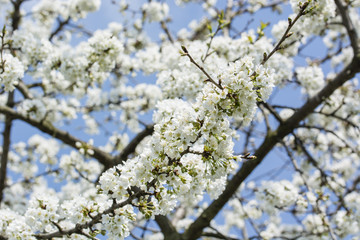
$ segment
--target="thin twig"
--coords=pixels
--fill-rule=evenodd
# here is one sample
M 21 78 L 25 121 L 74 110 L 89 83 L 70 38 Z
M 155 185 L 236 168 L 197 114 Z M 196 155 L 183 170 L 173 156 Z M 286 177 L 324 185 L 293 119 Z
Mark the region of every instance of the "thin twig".
M 305 10 L 309 4 L 309 2 L 305 2 L 300 8 L 301 9 L 293 21 L 291 18 L 288 18 L 288 26 L 285 32 L 282 37 L 272 51 L 268 54 L 264 54 L 264 58 L 262 62 L 261 63 L 262 65 L 266 63 L 271 56 L 277 51 L 279 50 L 281 45 L 287 38 L 291 36 L 290 30 L 299 19 L 301 16 L 305 14 Z
M 209 81 L 220 89 L 223 90 L 223 87 L 218 83 L 207 73 L 205 69 L 198 64 L 192 57 L 189 53 L 185 46 L 182 46 L 182 50 L 184 51 L 184 55 L 186 55 L 193 64 L 199 69 L 208 77 L 207 81 Z
M 165 21 L 164 21 L 159 22 L 161 23 L 161 27 L 164 31 L 168 38 L 168 40 L 172 43 L 174 43 L 174 40 L 167 26 Z

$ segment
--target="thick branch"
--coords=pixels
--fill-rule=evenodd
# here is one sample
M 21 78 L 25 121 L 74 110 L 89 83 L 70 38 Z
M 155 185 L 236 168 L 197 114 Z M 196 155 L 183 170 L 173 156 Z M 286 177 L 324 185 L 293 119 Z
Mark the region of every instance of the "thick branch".
M 164 239 L 167 240 L 173 240 L 180 239 L 180 235 L 172 224 L 166 216 L 158 215 L 156 217 L 155 215 L 155 220 L 159 226 L 164 236 Z
M 343 24 L 345 27 L 347 31 L 354 53 L 355 57 L 359 52 L 358 39 L 358 36 L 355 28 L 351 20 L 347 11 L 346 7 L 344 6 L 343 5 L 341 0 L 335 0 L 335 3 L 341 16 Z
M 360 71 L 360 59 L 355 57 L 350 65 L 349 65 L 342 71 L 331 81 L 316 95 L 311 98 L 297 111 L 293 115 L 279 126 L 276 131 L 269 133 L 254 155 L 258 158 L 255 160 L 245 162 L 240 169 L 229 182 L 224 191 L 217 200 L 213 201 L 209 207 L 203 211 L 203 213 L 194 221 L 183 235 L 184 239 L 196 239 L 200 237 L 203 229 L 209 226 L 210 222 L 228 201 L 236 191 L 240 185 L 253 171 L 262 161 L 278 142 L 280 142 L 283 138 L 294 130 L 302 120 L 303 120 L 310 114 L 327 98 L 337 89 L 347 81 L 353 78 L 356 73 Z
M 16 86 L 16 88 L 20 91 L 24 98 L 28 99 L 32 99 L 33 97 L 27 86 L 25 85 L 23 81 L 20 80 Z
M 13 11 L 11 15 L 12 23 L 12 31 L 14 31 L 18 29 L 20 20 L 21 20 L 21 15 L 20 10 L 21 4 L 26 0 L 15 0 L 17 1 L 12 1 L 13 7 L 14 7 Z
M 23 121 L 35 127 L 43 132 L 48 134 L 51 136 L 60 140 L 64 143 L 72 147 L 77 149 L 76 142 L 80 142 L 81 144 L 86 145 L 84 141 L 78 139 L 67 132 L 56 128 L 50 122 L 46 121 L 40 122 L 28 117 L 22 115 L 18 113 L 14 110 L 8 107 L 4 106 L 0 106 L 0 113 L 4 114 L 14 119 L 18 119 Z M 91 146 L 91 148 L 94 152 L 93 157 L 103 164 L 105 168 L 110 167 L 113 163 L 113 159 L 111 155 L 103 151 L 98 148 Z
M 8 153 L 10 148 L 10 137 L 11 133 L 12 121 L 13 120 L 12 116 L 6 115 L 5 120 L 5 125 L 3 135 L 3 146 L 1 158 L 0 179 L 0 204 L 3 198 L 3 191 L 5 187 L 5 183 L 6 179 L 7 171 Z M 14 7 L 13 11 L 11 15 L 12 23 L 12 31 L 14 31 L 18 29 L 21 16 L 20 10 L 21 4 L 25 1 L 23 0 L 18 0 L 16 1 L 12 1 L 13 7 Z M 7 109 L 8 107 L 11 111 L 14 104 L 14 92 L 9 92 L 8 98 L 7 101 Z
M 1 158 L 0 179 L 0 203 L 2 202 L 3 196 L 3 191 L 6 185 L 7 166 L 10 147 L 10 142 L 11 142 L 10 138 L 12 125 L 13 118 L 10 116 L 6 116 L 5 119 L 5 123 L 3 135 L 3 142 Z M 14 94 L 12 91 L 8 96 L 7 104 L 7 108 L 11 109 L 13 107 L 14 103 Z

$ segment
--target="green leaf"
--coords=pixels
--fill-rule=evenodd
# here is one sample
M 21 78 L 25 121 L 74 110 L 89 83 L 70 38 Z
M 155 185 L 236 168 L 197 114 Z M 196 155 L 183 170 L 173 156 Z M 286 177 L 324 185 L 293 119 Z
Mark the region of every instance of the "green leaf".
M 2 29 L 2 37 L 4 37 L 6 33 L 6 25 L 4 25 Z
M 208 22 L 207 27 L 210 33 L 212 33 L 212 28 L 211 23 L 210 25 Z
M 261 30 L 265 29 L 270 23 L 269 22 L 265 23 L 261 21 L 260 26 Z

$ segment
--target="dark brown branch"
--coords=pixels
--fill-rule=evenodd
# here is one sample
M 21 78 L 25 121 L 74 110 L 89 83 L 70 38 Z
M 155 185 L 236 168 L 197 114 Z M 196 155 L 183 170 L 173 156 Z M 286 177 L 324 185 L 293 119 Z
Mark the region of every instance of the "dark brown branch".
M 15 1 L 11 1 L 11 4 L 12 2 L 14 8 L 11 15 L 12 25 L 12 31 L 14 31 L 18 29 L 21 18 L 21 13 L 20 9 L 21 5 L 25 0 L 17 0 Z
M 5 118 L 5 125 L 3 135 L 3 147 L 1 157 L 0 180 L 0 204 L 3 198 L 3 191 L 5 187 L 6 183 L 7 167 L 9 148 L 10 150 L 10 140 L 11 130 L 13 118 L 12 116 L 6 115 Z M 14 31 L 18 29 L 19 23 L 21 19 L 20 9 L 21 5 L 24 1 L 25 0 L 19 0 L 15 1 L 12 1 L 13 7 L 14 7 L 13 11 L 11 15 L 12 23 L 12 31 Z M 9 108 L 11 111 L 14 104 L 14 92 L 9 92 L 7 101 L 6 108 Z
M 260 102 L 259 105 L 263 105 L 275 118 L 280 124 L 281 122 L 282 124 L 283 120 L 277 112 L 272 106 L 265 102 Z
M 1 204 L 3 197 L 3 191 L 6 185 L 7 168 L 8 158 L 10 148 L 10 144 L 11 140 L 10 139 L 12 124 L 13 118 L 10 116 L 6 115 L 5 120 L 5 124 L 3 134 L 3 143 L 1 157 L 0 179 L 0 204 Z M 8 96 L 7 103 L 7 108 L 11 109 L 14 105 L 14 92 L 10 92 Z
M 344 7 L 341 0 L 335 0 L 335 3 L 340 14 L 342 19 L 342 22 L 345 27 L 349 37 L 354 53 L 355 56 L 359 53 L 358 36 L 355 28 L 350 18 L 347 10 L 345 6 Z
M 171 223 L 167 217 L 162 215 L 156 215 L 155 218 L 155 220 L 159 226 L 164 236 L 164 240 L 173 240 L 180 239 L 180 235 L 175 228 Z
M 28 99 L 32 99 L 33 97 L 26 85 L 23 83 L 24 82 L 20 80 L 16 86 L 16 88 L 20 91 L 24 98 Z
M 69 23 L 71 18 L 70 17 L 66 19 L 67 20 L 61 21 L 59 18 L 58 21 L 58 26 L 51 34 L 49 38 L 49 40 L 50 42 L 53 38 L 54 37 L 60 32 L 62 31 L 65 26 Z
M 217 239 L 232 240 L 239 240 L 238 238 L 234 238 L 225 236 L 223 234 L 217 233 L 206 232 L 202 234 L 202 236 L 207 237 L 215 238 Z
M 26 116 L 21 115 L 12 109 L 6 106 L 0 106 L 0 113 L 4 114 L 13 118 L 14 119 L 18 119 L 23 121 L 35 127 L 43 132 L 48 134 L 51 136 L 60 140 L 64 143 L 72 147 L 78 149 L 75 142 L 79 142 L 83 145 L 87 145 L 87 143 L 73 136 L 67 132 L 56 128 L 50 122 L 46 121 L 38 121 Z M 111 155 L 103 151 L 96 147 L 91 146 L 91 149 L 95 152 L 92 156 L 100 162 L 106 168 L 113 165 L 113 159 Z
M 346 82 L 354 77 L 356 73 L 360 71 L 360 59 L 355 57 L 351 63 L 344 69 L 319 92 L 318 94 L 307 100 L 305 104 L 288 119 L 279 126 L 276 131 L 269 133 L 255 153 L 257 159 L 245 162 L 240 169 L 229 182 L 224 191 L 219 197 L 219 198 L 212 202 L 210 206 L 194 221 L 183 235 L 183 239 L 196 239 L 201 236 L 203 229 L 209 226 L 210 222 L 228 201 L 236 191 L 240 185 L 253 171 L 262 161 L 278 142 L 282 140 L 287 135 L 293 131 L 299 123 L 315 110 L 318 106 L 336 90 Z

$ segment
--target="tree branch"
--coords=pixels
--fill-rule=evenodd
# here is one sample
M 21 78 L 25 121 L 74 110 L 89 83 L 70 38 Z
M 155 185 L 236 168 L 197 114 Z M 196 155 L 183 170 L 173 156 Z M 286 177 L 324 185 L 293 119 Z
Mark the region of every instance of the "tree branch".
M 264 57 L 262 62 L 261 63 L 262 65 L 266 63 L 271 56 L 277 51 L 279 50 L 281 45 L 287 38 L 291 36 L 290 30 L 299 19 L 301 16 L 305 14 L 305 10 L 309 4 L 309 2 L 305 2 L 300 8 L 301 9 L 293 21 L 291 18 L 288 18 L 288 26 L 282 37 L 272 51 L 267 55 L 264 52 Z
M 205 81 L 209 81 L 217 87 L 222 90 L 223 90 L 223 88 L 220 83 L 218 83 L 208 74 L 206 70 L 195 61 L 189 53 L 185 46 L 182 46 L 182 50 L 184 51 L 184 56 L 187 56 L 189 58 L 190 62 L 194 64 L 197 68 L 203 72 L 206 77 L 208 77 L 209 78 Z
M 114 157 L 114 164 L 112 165 L 117 165 L 127 160 L 129 155 L 133 153 L 140 142 L 146 137 L 152 134 L 154 130 L 154 124 L 153 124 L 146 126 L 144 130 L 139 133 L 138 134 L 138 135 L 134 137 L 130 143 L 124 148 L 120 154 Z
M 141 196 L 143 196 L 147 194 L 146 192 L 142 191 L 138 191 L 138 192 L 132 195 L 126 200 L 122 202 L 115 204 L 103 212 L 98 214 L 92 218 L 92 220 L 87 222 L 83 224 L 78 224 L 73 228 L 68 230 L 64 230 L 51 233 L 41 234 L 35 234 L 34 236 L 38 239 L 50 239 L 67 235 L 76 234 L 83 234 L 83 229 L 85 229 L 89 228 L 93 226 L 101 221 L 103 215 L 111 214 L 112 213 L 117 209 L 125 206 L 129 204 L 135 199 Z
M 172 43 L 174 43 L 174 40 L 167 26 L 165 21 L 161 21 L 160 24 L 161 22 L 161 28 L 163 29 L 167 36 L 169 41 Z
M 18 119 L 23 121 L 35 127 L 43 132 L 48 134 L 53 137 L 74 148 L 77 149 L 76 142 L 80 142 L 82 145 L 86 145 L 87 143 L 71 135 L 67 132 L 56 128 L 50 122 L 46 121 L 40 122 L 33 119 L 29 117 L 24 116 L 18 113 L 14 110 L 6 106 L 0 106 L 0 113 L 4 114 L 13 118 L 14 119 Z M 103 151 L 96 147 L 92 146 L 91 145 L 91 149 L 95 152 L 92 156 L 100 162 L 106 168 L 113 165 L 113 157 L 109 154 Z
M 155 218 L 155 220 L 159 226 L 164 236 L 164 240 L 171 240 L 180 239 L 180 235 L 175 228 L 171 223 L 167 217 L 162 215 L 156 215 Z
M 22 80 L 19 80 L 18 85 L 17 83 L 16 88 L 20 91 L 24 98 L 28 99 L 32 99 L 33 97 L 27 86 L 26 86 Z
M 60 32 L 61 32 L 66 25 L 69 24 L 69 23 L 71 19 L 69 16 L 66 20 L 62 21 L 58 18 L 57 21 L 58 19 L 58 27 L 53 31 L 49 37 L 49 41 L 51 41 L 53 38 L 54 37 Z
M 346 7 L 344 6 L 343 5 L 341 0 L 335 0 L 335 3 L 341 16 L 343 25 L 344 25 L 348 34 L 354 53 L 355 57 L 359 52 L 358 37 L 358 35 L 354 26 L 351 20 L 347 11 Z
M 294 130 L 299 123 L 303 120 L 311 113 L 327 98 L 337 89 L 347 81 L 353 78 L 356 73 L 360 71 L 360 58 L 355 56 L 354 57 L 353 61 L 332 80 L 316 95 L 311 98 L 287 120 L 277 128 L 277 130 L 268 134 L 263 142 L 254 154 L 258 158 L 254 160 L 244 162 L 240 169 L 229 182 L 224 191 L 219 197 L 219 198 L 212 202 L 210 206 L 206 209 L 203 212 L 190 226 L 183 235 L 183 239 L 196 239 L 201 236 L 203 229 L 209 226 L 210 222 L 217 214 L 237 190 L 240 185 L 253 171 L 262 161 L 278 142 L 280 142 L 283 138 Z
M 6 185 L 7 165 L 10 146 L 10 142 L 11 142 L 10 138 L 13 118 L 12 117 L 7 115 L 5 118 L 5 123 L 3 135 L 3 142 L 1 158 L 0 179 L 0 204 L 1 204 L 3 197 L 3 191 Z M 14 105 L 14 92 L 10 92 L 8 96 L 7 103 L 7 108 L 11 109 Z

